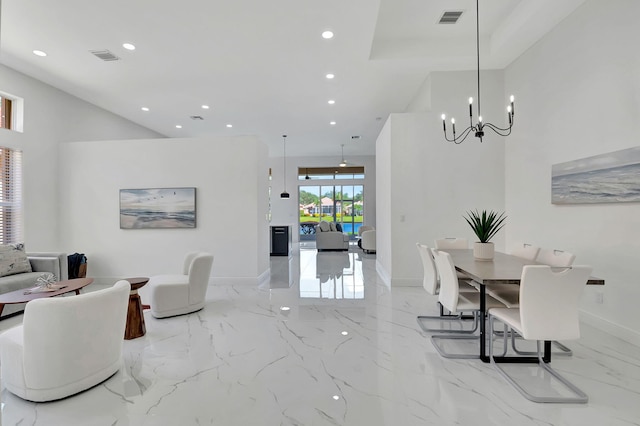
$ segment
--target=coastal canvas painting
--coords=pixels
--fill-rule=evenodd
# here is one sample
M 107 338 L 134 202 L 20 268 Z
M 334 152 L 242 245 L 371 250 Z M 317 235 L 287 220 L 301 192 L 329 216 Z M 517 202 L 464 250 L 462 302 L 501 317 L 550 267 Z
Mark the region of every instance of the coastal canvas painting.
M 196 228 L 196 188 L 160 188 L 138 189 L 120 189 L 120 228 L 125 229 L 166 228 Z
M 604 203 L 640 202 L 640 147 L 636 147 L 600 155 L 558 164 L 552 166 L 552 204 Z

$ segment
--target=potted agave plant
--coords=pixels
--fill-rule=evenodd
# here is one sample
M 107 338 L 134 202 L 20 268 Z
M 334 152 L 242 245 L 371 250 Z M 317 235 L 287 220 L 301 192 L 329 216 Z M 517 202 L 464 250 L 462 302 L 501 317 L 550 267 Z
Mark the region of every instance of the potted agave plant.
M 490 240 L 505 224 L 506 217 L 504 212 L 500 213 L 493 211 L 489 211 L 484 210 L 480 213 L 476 210 L 467 212 L 465 219 L 472 229 L 479 241 L 474 243 L 474 257 L 478 260 L 484 260 L 489 261 L 493 259 L 494 255 L 494 245 Z

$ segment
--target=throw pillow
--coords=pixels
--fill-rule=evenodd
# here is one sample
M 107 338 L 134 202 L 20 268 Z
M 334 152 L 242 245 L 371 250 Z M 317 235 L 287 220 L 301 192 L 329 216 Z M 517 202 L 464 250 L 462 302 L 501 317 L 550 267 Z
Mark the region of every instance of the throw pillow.
M 341 224 L 340 223 L 336 223 L 336 230 L 339 232 L 343 232 L 343 229 Z
M 32 272 L 31 265 L 24 250 L 24 244 L 10 244 L 8 245 L 0 245 L 0 277 L 5 276 L 28 272 Z
M 320 221 L 318 228 L 323 232 L 327 232 L 330 230 L 330 226 L 329 223 L 323 220 L 324 221 Z
M 336 225 L 336 223 L 332 222 L 330 224 L 330 231 L 335 232 L 337 230 Z

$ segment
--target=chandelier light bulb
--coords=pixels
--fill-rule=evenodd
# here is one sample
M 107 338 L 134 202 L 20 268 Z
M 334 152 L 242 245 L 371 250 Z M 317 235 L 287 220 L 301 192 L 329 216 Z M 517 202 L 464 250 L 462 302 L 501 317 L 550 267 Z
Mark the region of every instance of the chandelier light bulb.
M 470 105 L 473 104 L 473 97 L 469 97 L 469 103 Z
M 479 115 L 478 120 L 481 124 L 483 120 L 482 121 L 482 116 L 480 116 Z
M 442 113 L 441 118 L 443 121 L 446 119 L 446 115 L 444 114 L 443 115 Z
M 452 124 L 455 124 L 455 118 L 452 118 L 451 121 Z
M 510 113 L 511 113 L 511 110 L 512 112 L 511 106 L 508 106 L 507 108 L 507 112 Z
M 514 97 L 512 94 L 510 97 L 510 102 L 513 103 L 514 101 Z

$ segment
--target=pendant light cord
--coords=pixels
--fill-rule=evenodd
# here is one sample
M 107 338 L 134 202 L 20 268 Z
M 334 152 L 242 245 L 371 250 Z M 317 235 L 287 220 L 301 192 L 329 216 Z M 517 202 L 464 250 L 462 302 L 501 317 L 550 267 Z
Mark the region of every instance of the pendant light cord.
M 480 64 L 479 41 L 479 0 L 476 0 L 477 10 L 476 18 L 477 52 L 477 76 L 478 98 L 478 116 L 481 117 L 480 84 Z
M 286 192 L 286 139 L 287 135 L 283 135 L 283 176 L 284 180 L 283 184 L 284 188 L 284 192 Z

